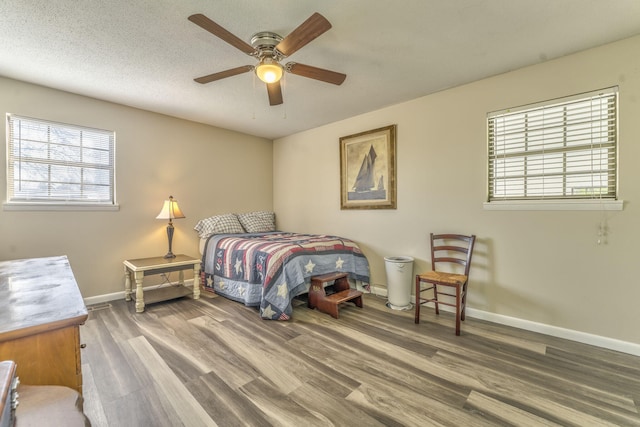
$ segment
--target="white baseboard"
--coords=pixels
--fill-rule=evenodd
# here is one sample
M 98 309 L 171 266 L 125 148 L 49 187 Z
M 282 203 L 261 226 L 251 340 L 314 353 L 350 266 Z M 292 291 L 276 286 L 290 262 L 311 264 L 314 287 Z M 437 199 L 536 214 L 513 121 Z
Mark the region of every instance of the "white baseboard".
M 87 306 L 91 305 L 104 303 L 125 298 L 124 290 L 117 292 L 90 297 L 84 298 L 84 302 Z M 145 291 L 155 289 L 162 286 L 166 286 L 167 284 L 161 285 L 155 285 L 142 288 L 145 290 Z M 183 284 L 188 287 L 193 287 L 193 279 L 186 279 Z M 135 292 L 135 287 L 133 287 L 132 291 Z M 174 285 L 178 283 L 170 283 Z
M 467 307 L 466 313 L 468 317 L 474 318 L 521 329 L 579 342 L 629 354 L 640 356 L 640 344 L 633 343 L 582 332 L 558 327 L 550 325 L 512 317 L 479 310 Z M 377 295 L 387 296 L 387 288 L 371 286 L 371 292 Z M 441 310 L 453 312 L 453 307 L 442 306 Z M 412 302 L 415 303 L 415 299 L 412 295 Z
M 387 296 L 387 289 L 388 288 L 374 285 L 371 285 L 370 288 L 370 292 L 375 295 L 380 296 Z
M 527 330 L 591 345 L 638 356 L 640 356 L 640 344 L 633 343 L 578 331 L 536 322 L 478 310 L 467 307 L 466 313 L 470 317 Z

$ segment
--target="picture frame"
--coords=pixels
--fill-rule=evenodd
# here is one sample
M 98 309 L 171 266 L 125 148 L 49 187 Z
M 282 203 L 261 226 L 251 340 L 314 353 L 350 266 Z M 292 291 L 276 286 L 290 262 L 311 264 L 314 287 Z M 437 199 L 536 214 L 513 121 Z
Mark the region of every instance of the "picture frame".
M 341 204 L 341 209 L 396 209 L 396 141 L 397 125 L 392 125 L 342 137 L 338 140 L 340 144 Z

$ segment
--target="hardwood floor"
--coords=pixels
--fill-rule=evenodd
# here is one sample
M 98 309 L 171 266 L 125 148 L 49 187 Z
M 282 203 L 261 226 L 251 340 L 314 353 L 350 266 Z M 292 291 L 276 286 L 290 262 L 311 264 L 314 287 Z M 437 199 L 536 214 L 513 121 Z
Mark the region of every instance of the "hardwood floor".
M 110 307 L 91 311 L 86 325 L 81 328 L 85 408 L 93 426 L 254 426 L 402 426 L 562 425 L 567 426 L 640 425 L 640 358 L 599 348 L 468 318 L 462 325 L 462 336 L 455 337 L 453 316 L 448 312 L 436 317 L 432 309 L 423 308 L 421 325 L 414 325 L 413 312 L 388 310 L 383 299 L 365 294 L 363 310 L 347 303 L 340 306 L 340 319 L 307 308 L 305 301 L 297 301 L 292 320 L 284 322 L 260 320 L 257 310 L 220 297 L 204 295 L 199 301 L 186 298 L 147 306 L 145 313 L 136 314 L 133 302 L 113 301 Z

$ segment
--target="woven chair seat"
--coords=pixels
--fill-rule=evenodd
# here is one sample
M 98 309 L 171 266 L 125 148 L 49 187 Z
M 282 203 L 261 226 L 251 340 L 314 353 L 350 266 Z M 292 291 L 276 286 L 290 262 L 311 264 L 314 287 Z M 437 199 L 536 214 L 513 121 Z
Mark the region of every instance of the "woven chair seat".
M 467 280 L 467 276 L 459 274 L 450 273 L 434 271 L 430 271 L 418 275 L 421 281 L 440 284 L 463 285 Z

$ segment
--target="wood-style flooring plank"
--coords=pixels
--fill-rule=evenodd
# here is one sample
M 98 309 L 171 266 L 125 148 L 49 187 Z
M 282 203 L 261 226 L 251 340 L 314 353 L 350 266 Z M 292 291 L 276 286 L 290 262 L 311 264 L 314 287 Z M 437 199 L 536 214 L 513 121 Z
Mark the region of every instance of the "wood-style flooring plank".
M 270 426 L 271 424 L 264 413 L 243 393 L 239 389 L 235 389 L 229 386 L 223 379 L 219 377 L 213 372 L 202 376 L 195 380 L 187 383 L 187 387 L 211 417 L 221 426 L 229 427 L 236 426 Z
M 463 322 L 461 337 L 454 334 L 454 316 L 446 311 L 437 316 L 431 308 L 422 308 L 420 325 L 414 323 L 414 310 L 390 310 L 383 298 L 364 294 L 364 308 L 342 303 L 339 319 L 306 307 L 305 298 L 295 299 L 292 319 L 284 322 L 260 320 L 257 309 L 214 295 L 206 295 L 195 301 L 189 297 L 146 306 L 144 313 L 136 313 L 133 302 L 113 301 L 110 307 L 90 312 L 89 319 L 81 329 L 83 370 L 85 381 L 85 411 L 95 426 L 167 426 L 182 425 L 267 426 L 336 425 L 435 426 L 640 425 L 640 358 L 544 335 L 470 318 Z
M 467 407 L 480 411 L 485 414 L 495 417 L 497 423 L 504 423 L 505 425 L 526 426 L 530 427 L 539 426 L 559 426 L 560 424 L 554 422 L 540 417 L 485 395 L 480 392 L 472 391 L 467 401 Z
M 176 413 L 166 401 L 166 397 L 158 394 L 156 390 L 152 388 L 138 390 L 112 401 L 105 403 L 104 408 L 107 420 L 106 424 L 100 424 L 89 412 L 89 417 L 93 427 L 129 426 L 144 427 L 171 427 L 184 425 Z
M 145 361 L 151 371 L 154 372 L 154 382 L 158 389 L 167 399 L 174 411 L 179 414 L 185 425 L 196 427 L 197 426 L 217 426 L 198 402 L 189 392 L 185 385 L 179 381 L 177 377 L 144 337 L 140 336 L 129 340 L 130 344 L 141 360 Z
M 91 313 L 90 317 L 81 328 L 81 340 L 86 346 L 82 351 L 83 362 L 90 365 L 93 379 L 101 399 L 103 403 L 117 399 L 139 389 L 144 385 L 140 383 L 139 378 L 129 364 L 127 359 L 123 353 L 122 349 L 114 339 L 101 318 L 102 313 Z
M 483 367 L 454 354 L 441 352 L 433 360 L 435 364 L 440 365 L 440 375 L 446 376 L 457 383 L 466 384 L 472 389 L 506 402 L 510 402 L 514 406 L 526 410 L 540 417 L 556 420 L 562 424 L 568 424 L 576 420 L 576 425 L 595 425 L 603 415 L 607 418 L 612 417 L 612 414 L 602 414 L 598 417 L 589 413 L 595 408 L 587 404 L 578 396 L 567 396 L 561 393 L 557 393 L 541 385 L 510 376 L 498 367 L 490 368 Z M 602 425 L 616 425 L 624 420 L 623 414 L 617 413 L 615 423 L 605 423 Z M 627 425 L 628 420 L 618 425 Z M 450 377 L 455 374 L 455 378 Z
M 311 411 L 297 403 L 292 397 L 285 393 L 283 393 L 277 388 L 273 387 L 273 383 L 262 378 L 257 379 L 241 387 L 240 390 L 265 414 L 273 426 L 331 426 L 332 424 L 325 414 L 318 413 Z
M 83 383 L 83 389 L 84 411 L 93 415 L 93 426 L 104 426 L 108 425 L 107 419 L 104 410 L 98 389 L 95 383 L 92 370 L 91 365 L 87 363 L 82 363 Z
M 348 400 L 339 396 L 336 396 L 316 387 L 313 384 L 307 383 L 296 389 L 295 393 L 291 393 L 291 399 L 311 413 L 315 414 L 317 418 L 324 419 L 329 426 L 346 426 L 355 424 L 372 427 L 377 426 L 384 426 L 385 424 L 361 408 L 354 405 Z

